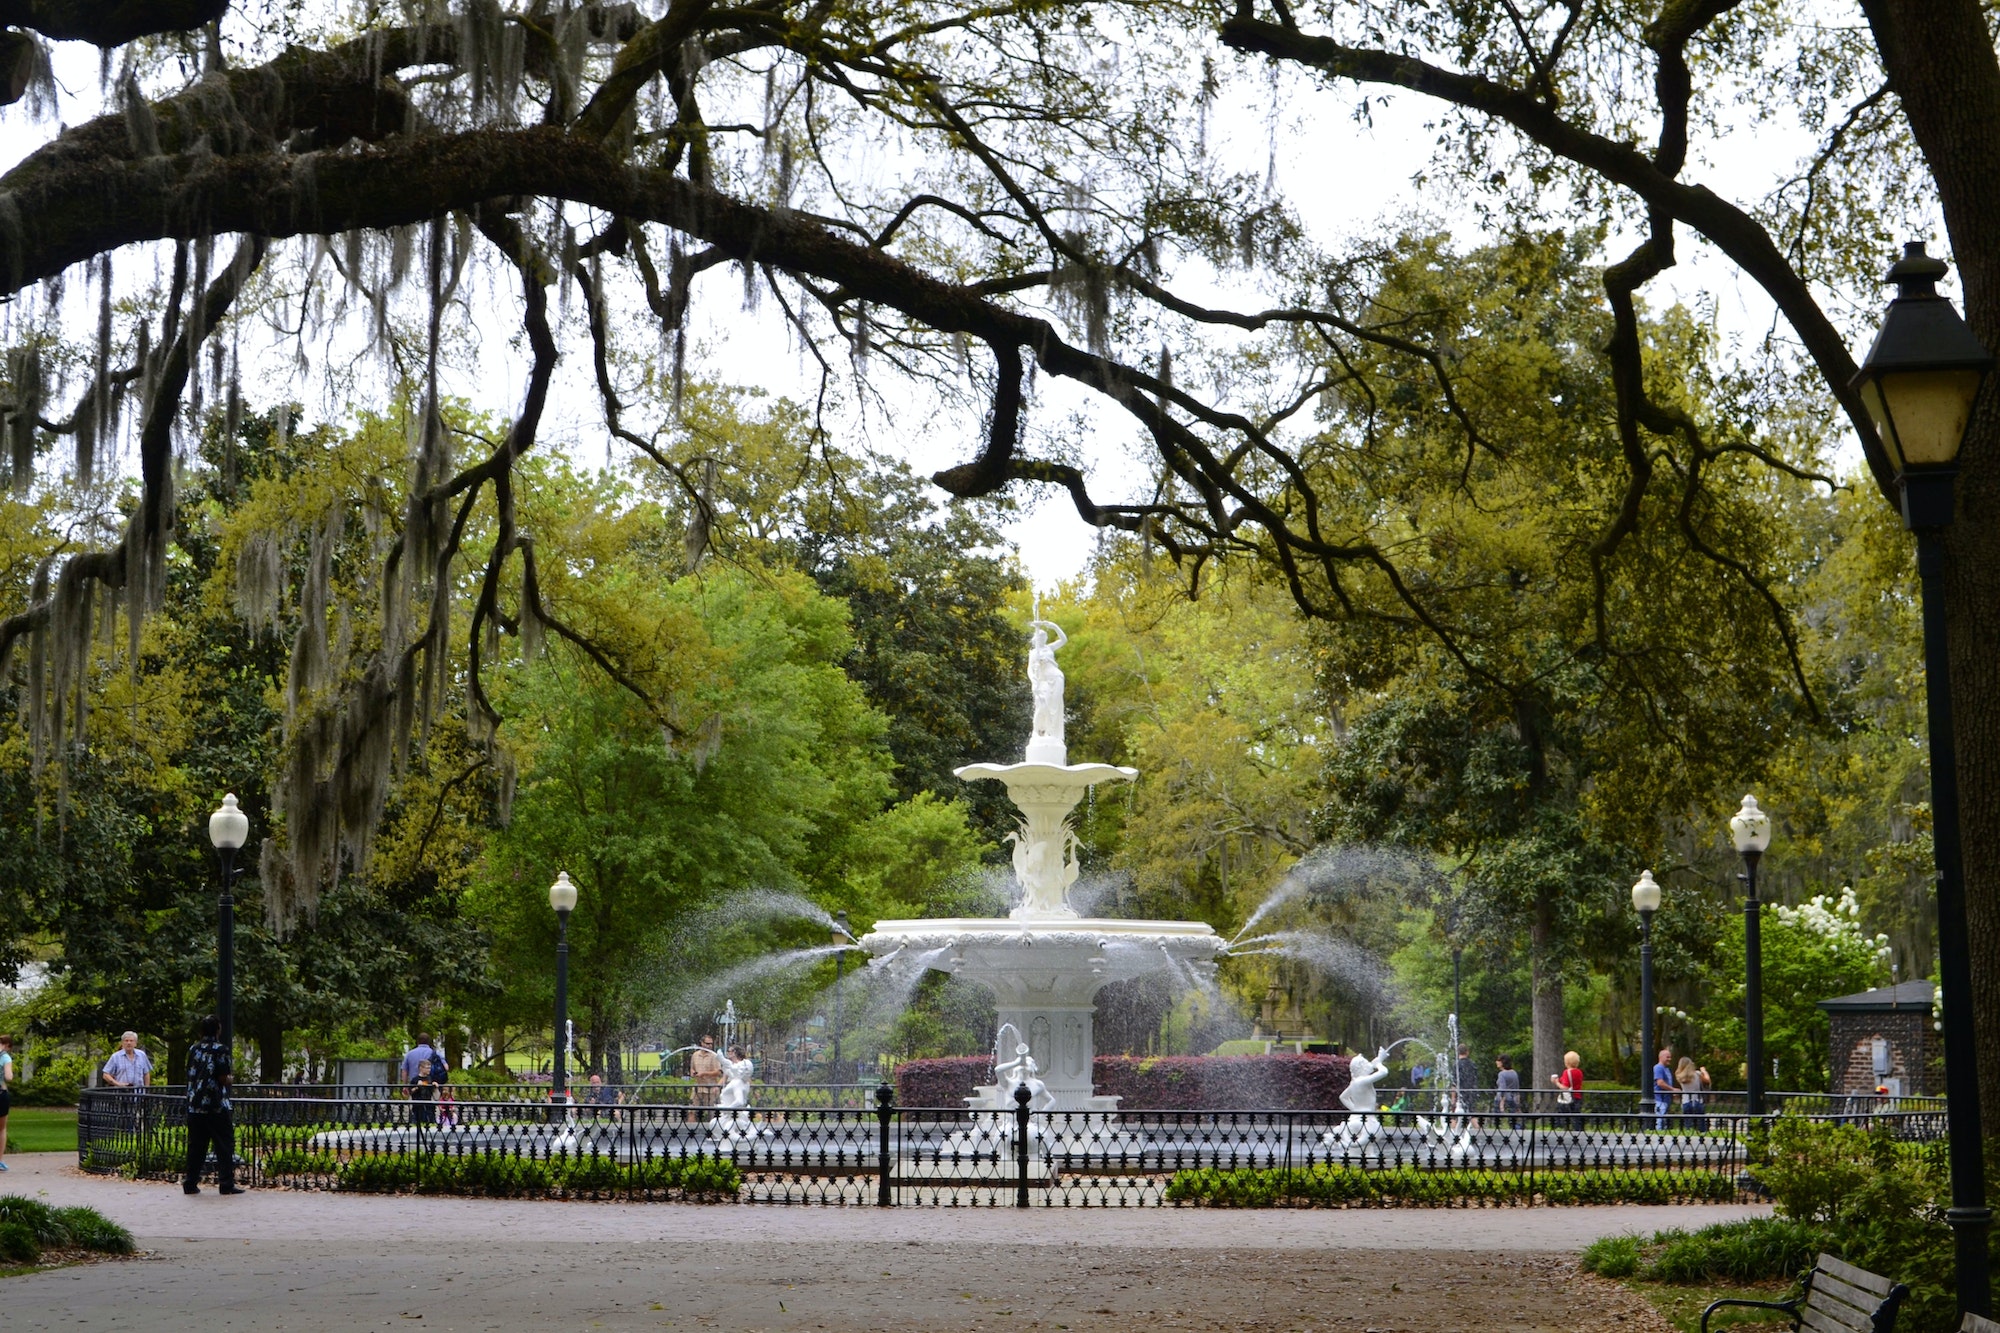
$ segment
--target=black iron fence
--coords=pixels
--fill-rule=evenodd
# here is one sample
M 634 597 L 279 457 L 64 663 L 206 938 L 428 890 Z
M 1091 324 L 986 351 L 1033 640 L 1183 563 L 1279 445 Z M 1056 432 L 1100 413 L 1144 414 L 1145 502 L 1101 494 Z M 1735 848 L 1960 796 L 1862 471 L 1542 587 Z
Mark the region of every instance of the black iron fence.
M 782 1109 L 864 1108 L 872 1107 L 877 1084 L 759 1084 L 756 1089 L 760 1104 Z M 690 1102 L 691 1080 L 670 1075 L 634 1083 L 604 1083 L 592 1088 L 586 1077 L 572 1082 L 569 1091 L 572 1100 L 582 1103 L 601 1097 L 601 1105 L 614 1106 L 630 1104 L 685 1105 Z M 279 1084 L 239 1084 L 236 1095 L 242 1098 L 295 1100 L 389 1101 L 407 1098 L 411 1090 L 404 1084 Z M 487 1103 L 548 1103 L 553 1097 L 549 1083 L 446 1083 L 441 1094 L 453 1100 Z M 167 1084 L 149 1089 L 151 1093 L 177 1095 L 184 1090 Z
M 737 1111 L 651 1103 L 567 1106 L 508 1101 L 237 1095 L 234 1120 L 239 1183 L 351 1191 L 862 1205 L 1004 1206 L 1522 1205 L 1593 1202 L 1724 1202 L 1746 1197 L 1750 1120 L 1726 1114 L 1684 1119 L 1606 1112 L 1354 1115 L 1322 1112 L 1162 1111 L 1104 1114 L 901 1107 L 883 1087 L 873 1108 L 756 1106 Z M 179 1178 L 185 1155 L 184 1099 L 171 1093 L 92 1090 L 79 1106 L 79 1165 L 144 1180 Z M 1941 1112 L 1882 1112 L 1866 1120 L 1904 1140 L 1942 1138 Z
M 1400 1105 L 1405 1112 L 1432 1115 L 1457 1105 L 1474 1114 L 1517 1111 L 1546 1114 L 1577 1112 L 1655 1114 L 1656 1098 L 1633 1088 L 1597 1088 L 1574 1093 L 1566 1105 L 1557 1090 L 1502 1090 L 1486 1087 L 1463 1088 L 1456 1093 L 1428 1082 L 1420 1087 L 1405 1089 L 1378 1088 L 1378 1099 L 1386 1106 Z M 1767 1114 L 1788 1112 L 1841 1118 L 1892 1113 L 1943 1113 L 1946 1100 L 1941 1096 L 1864 1093 L 1767 1092 L 1763 1093 Z M 1699 1110 L 1686 1107 L 1686 1099 L 1678 1092 L 1665 1096 L 1668 1114 L 1747 1115 L 1747 1094 L 1741 1089 L 1707 1089 L 1699 1097 Z

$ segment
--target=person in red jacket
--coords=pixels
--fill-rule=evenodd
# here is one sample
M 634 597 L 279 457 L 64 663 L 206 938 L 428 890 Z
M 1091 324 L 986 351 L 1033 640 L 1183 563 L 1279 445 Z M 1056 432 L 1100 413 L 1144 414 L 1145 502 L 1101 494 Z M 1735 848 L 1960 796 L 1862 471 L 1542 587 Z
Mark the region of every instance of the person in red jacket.
M 1580 1114 L 1582 1107 L 1582 1095 L 1584 1080 L 1579 1053 L 1570 1051 L 1565 1054 L 1565 1069 L 1550 1080 L 1558 1087 L 1557 1110 L 1562 1113 Z

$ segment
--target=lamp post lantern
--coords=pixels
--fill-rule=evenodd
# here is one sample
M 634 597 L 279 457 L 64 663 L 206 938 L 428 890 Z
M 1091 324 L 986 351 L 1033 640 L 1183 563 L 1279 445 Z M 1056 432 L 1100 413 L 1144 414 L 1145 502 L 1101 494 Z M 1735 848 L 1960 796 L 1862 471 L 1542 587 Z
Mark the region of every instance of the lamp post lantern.
M 1662 891 L 1648 868 L 1631 889 L 1632 902 L 1641 922 L 1640 971 L 1641 1043 L 1642 1089 L 1641 1110 L 1642 1114 L 1657 1102 L 1657 1091 L 1653 1086 L 1652 1067 L 1656 1055 L 1651 932 L 1652 917 L 1661 905 Z
M 1929 739 L 1952 1203 L 1946 1217 L 1954 1231 L 1959 1311 L 1988 1315 L 1991 1301 L 1986 1238 L 1992 1216 L 1985 1202 L 1969 939 L 1967 927 L 1943 578 L 1947 554 L 1943 531 L 1954 521 L 1956 460 L 1976 397 L 1995 360 L 1934 285 L 1948 269 L 1913 241 L 1886 277 L 1898 287 L 1873 345 L 1851 384 L 1865 405 L 1896 469 L 1905 526 L 1915 534 L 1920 578 Z
M 1761 857 L 1770 842 L 1770 819 L 1759 807 L 1754 796 L 1745 795 L 1738 813 L 1729 820 L 1735 850 L 1741 855 L 1745 868 L 1744 934 L 1745 944 L 1746 1095 L 1748 1114 L 1754 1118 L 1763 1114 L 1764 1077 L 1761 978 L 1761 904 L 1758 899 L 1757 875 Z
M 847 914 L 843 909 L 835 913 L 832 943 L 836 945 L 836 985 L 834 991 L 835 1010 L 832 1046 L 832 1065 L 830 1081 L 836 1084 L 841 1083 L 843 1021 L 844 1017 L 844 997 L 842 993 L 842 982 L 844 978 L 844 960 L 847 947 L 854 944 Z
M 216 1011 L 220 1024 L 220 1041 L 233 1052 L 233 979 L 234 923 L 233 883 L 236 876 L 237 852 L 246 844 L 249 828 L 248 816 L 238 808 L 237 796 L 226 794 L 220 807 L 209 818 L 209 836 L 220 857 L 222 874 L 218 908 Z
M 556 951 L 555 1018 L 555 1051 L 552 1069 L 552 1101 L 567 1101 L 568 1012 L 568 960 L 567 923 L 577 901 L 578 890 L 565 871 L 561 871 L 549 890 L 549 902 L 558 919 L 559 933 Z

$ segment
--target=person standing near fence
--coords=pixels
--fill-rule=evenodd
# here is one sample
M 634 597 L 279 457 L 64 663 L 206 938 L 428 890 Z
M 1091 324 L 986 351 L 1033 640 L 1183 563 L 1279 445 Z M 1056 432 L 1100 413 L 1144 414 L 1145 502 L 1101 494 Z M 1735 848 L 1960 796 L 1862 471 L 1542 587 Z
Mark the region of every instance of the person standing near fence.
M 442 1053 L 436 1049 L 430 1034 L 420 1033 L 414 1046 L 407 1051 L 402 1061 L 402 1081 L 406 1087 L 417 1082 L 422 1071 L 425 1061 L 436 1061 L 441 1068 L 443 1061 Z
M 4 1160 L 7 1143 L 7 1126 L 11 1108 L 11 1096 L 10 1085 L 15 1075 L 11 1037 L 0 1034 L 0 1173 L 10 1170 Z
M 187 1151 L 183 1182 L 184 1194 L 198 1194 L 206 1157 L 213 1148 L 219 1193 L 227 1196 L 243 1192 L 234 1184 L 233 1110 L 228 1091 L 233 1083 L 233 1065 L 230 1050 L 218 1040 L 221 1022 L 214 1014 L 203 1018 L 199 1026 L 200 1038 L 189 1051 L 186 1080 Z
M 1676 1069 L 1675 1080 L 1681 1092 L 1681 1115 L 1691 1118 L 1690 1127 L 1700 1131 L 1706 1131 L 1704 1090 L 1712 1084 L 1709 1072 L 1696 1064 L 1690 1055 L 1683 1055 Z
M 690 1113 L 690 1120 L 698 1119 L 701 1109 L 717 1107 L 724 1076 L 722 1056 L 714 1049 L 715 1038 L 710 1034 L 700 1038 L 698 1047 L 690 1053 L 689 1072 L 693 1082 L 692 1101 L 695 1111 Z
M 1497 1114 L 1518 1116 L 1522 1108 L 1520 1073 L 1512 1067 L 1511 1058 L 1504 1055 L 1496 1058 L 1496 1069 L 1494 1107 Z
M 1557 1112 L 1576 1115 L 1581 1113 L 1584 1078 L 1579 1054 L 1573 1050 L 1565 1053 L 1565 1068 L 1561 1073 L 1552 1076 L 1550 1081 L 1558 1087 Z
M 153 1066 L 148 1054 L 138 1046 L 138 1035 L 130 1030 L 122 1034 L 120 1047 L 112 1053 L 102 1068 L 102 1076 L 113 1086 L 133 1091 L 142 1090 L 149 1085 Z
M 1672 1099 L 1677 1089 L 1673 1068 L 1671 1048 L 1662 1048 L 1658 1053 L 1656 1062 L 1651 1071 L 1651 1076 L 1656 1130 L 1664 1130 L 1666 1126 L 1666 1117 L 1670 1110 Z

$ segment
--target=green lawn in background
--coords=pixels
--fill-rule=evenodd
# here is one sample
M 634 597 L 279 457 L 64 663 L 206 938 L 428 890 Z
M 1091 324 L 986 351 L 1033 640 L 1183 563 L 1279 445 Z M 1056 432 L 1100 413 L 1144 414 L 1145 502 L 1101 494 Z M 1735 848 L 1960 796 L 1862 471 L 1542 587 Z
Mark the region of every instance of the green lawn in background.
M 77 1149 L 77 1115 L 75 1109 L 61 1108 L 15 1107 L 9 1116 L 6 1149 L 9 1154 L 30 1152 L 61 1151 L 74 1153 Z

